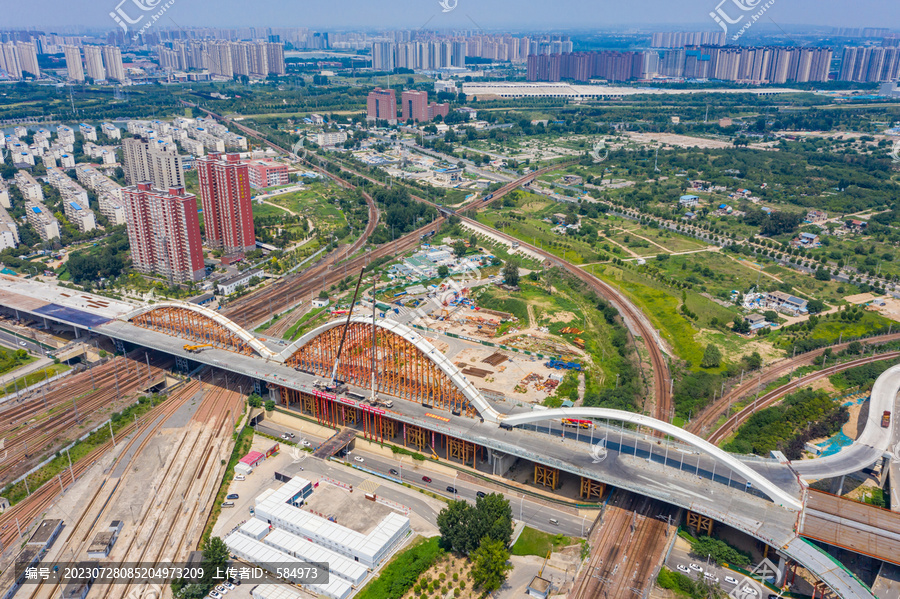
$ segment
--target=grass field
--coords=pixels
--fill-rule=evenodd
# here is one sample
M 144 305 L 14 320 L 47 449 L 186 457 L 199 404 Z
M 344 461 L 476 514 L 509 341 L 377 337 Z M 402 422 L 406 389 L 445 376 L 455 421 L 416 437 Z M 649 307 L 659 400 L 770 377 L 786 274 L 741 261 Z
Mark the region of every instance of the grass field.
M 519 556 L 532 555 L 544 558 L 550 550 L 557 550 L 563 547 L 579 543 L 579 539 L 565 536 L 560 534 L 556 535 L 548 534 L 526 526 L 511 549 L 511 554 Z
M 678 311 L 682 302 L 679 292 L 660 282 L 655 281 L 632 270 L 609 266 L 592 267 L 589 271 L 616 285 L 647 315 L 654 327 L 660 330 L 662 335 L 680 358 L 689 362 L 695 367 L 700 364 L 706 344 L 697 337 L 701 328 L 708 328 L 713 318 L 717 318 L 721 322 L 729 322 L 733 317 L 733 312 L 692 291 L 685 291 L 685 305 L 698 316 L 696 326 Z M 720 335 L 724 338 L 726 334 L 714 332 L 714 336 Z

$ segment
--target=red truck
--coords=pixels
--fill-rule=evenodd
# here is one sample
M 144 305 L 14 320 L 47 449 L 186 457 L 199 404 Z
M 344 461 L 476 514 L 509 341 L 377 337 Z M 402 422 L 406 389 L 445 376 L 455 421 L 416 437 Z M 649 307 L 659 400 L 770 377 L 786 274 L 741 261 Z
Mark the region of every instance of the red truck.
M 881 425 L 883 428 L 887 428 L 889 426 L 891 417 L 891 412 L 889 411 L 884 411 L 882 418 Z

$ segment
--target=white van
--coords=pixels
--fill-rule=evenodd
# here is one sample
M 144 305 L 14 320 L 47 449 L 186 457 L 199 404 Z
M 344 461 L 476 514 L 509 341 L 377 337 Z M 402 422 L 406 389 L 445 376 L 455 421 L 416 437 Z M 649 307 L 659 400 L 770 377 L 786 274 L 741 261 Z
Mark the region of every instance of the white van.
M 232 501 L 224 501 L 223 503 L 222 501 L 221 507 L 225 508 L 229 508 L 234 507 L 235 503 Z
M 235 481 L 242 481 L 246 480 L 246 477 L 242 474 L 236 474 L 234 478 Z

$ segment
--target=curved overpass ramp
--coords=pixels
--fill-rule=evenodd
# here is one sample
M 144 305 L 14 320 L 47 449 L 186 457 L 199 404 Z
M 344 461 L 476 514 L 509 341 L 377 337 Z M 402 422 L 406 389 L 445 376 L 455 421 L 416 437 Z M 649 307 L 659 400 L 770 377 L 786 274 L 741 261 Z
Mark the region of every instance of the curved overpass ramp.
M 861 470 L 870 466 L 887 455 L 891 455 L 896 437 L 897 423 L 897 397 L 900 390 L 900 366 L 895 366 L 882 373 L 874 384 L 869 402 L 869 410 L 863 432 L 853 444 L 830 456 L 809 460 L 792 461 L 791 466 L 805 480 L 811 481 L 841 476 Z M 892 413 L 889 427 L 881 427 L 882 414 L 886 411 Z

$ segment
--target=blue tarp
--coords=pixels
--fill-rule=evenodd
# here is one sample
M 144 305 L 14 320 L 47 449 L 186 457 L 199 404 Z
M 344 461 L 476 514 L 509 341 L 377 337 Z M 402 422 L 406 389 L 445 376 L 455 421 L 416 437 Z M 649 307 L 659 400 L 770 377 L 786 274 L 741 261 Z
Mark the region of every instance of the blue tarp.
M 78 325 L 88 327 L 97 327 L 110 321 L 112 319 L 89 313 L 84 311 L 55 304 L 49 304 L 35 310 L 34 312 L 42 315 L 72 323 Z

